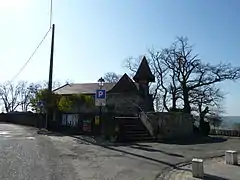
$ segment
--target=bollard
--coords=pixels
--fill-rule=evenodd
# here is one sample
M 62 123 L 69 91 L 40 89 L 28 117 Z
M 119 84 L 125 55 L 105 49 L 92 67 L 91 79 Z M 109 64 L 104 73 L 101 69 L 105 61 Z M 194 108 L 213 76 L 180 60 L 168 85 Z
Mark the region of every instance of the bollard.
M 238 163 L 238 156 L 237 152 L 232 150 L 229 150 L 225 152 L 225 162 L 226 164 L 237 165 Z
M 201 159 L 193 158 L 192 161 L 192 173 L 193 177 L 198 178 L 203 178 L 204 176 L 203 161 L 203 159 Z

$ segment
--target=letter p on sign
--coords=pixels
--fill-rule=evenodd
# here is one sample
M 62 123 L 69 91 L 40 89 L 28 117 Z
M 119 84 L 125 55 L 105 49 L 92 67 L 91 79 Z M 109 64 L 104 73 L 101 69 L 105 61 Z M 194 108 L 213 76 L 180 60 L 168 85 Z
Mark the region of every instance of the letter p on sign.
M 106 91 L 101 89 L 97 90 L 96 91 L 96 98 L 99 99 L 105 99 L 106 97 Z

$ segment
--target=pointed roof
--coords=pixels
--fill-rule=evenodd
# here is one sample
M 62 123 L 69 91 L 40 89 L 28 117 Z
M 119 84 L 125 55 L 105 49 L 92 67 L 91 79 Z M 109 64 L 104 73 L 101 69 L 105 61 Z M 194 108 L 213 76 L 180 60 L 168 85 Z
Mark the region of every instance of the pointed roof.
M 150 69 L 149 65 L 145 56 L 144 56 L 138 69 L 134 77 L 133 78 L 135 82 L 138 82 L 142 80 L 145 80 L 149 82 L 155 82 L 155 78 Z
M 126 93 L 139 91 L 138 90 L 136 85 L 129 76 L 125 73 L 115 85 L 110 91 L 112 93 Z

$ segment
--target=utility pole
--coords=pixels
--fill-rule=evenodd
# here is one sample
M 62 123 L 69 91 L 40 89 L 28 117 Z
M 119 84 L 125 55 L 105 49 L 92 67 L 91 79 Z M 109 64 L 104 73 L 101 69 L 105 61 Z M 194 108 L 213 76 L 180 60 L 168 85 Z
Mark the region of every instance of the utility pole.
M 54 47 L 54 38 L 55 28 L 55 24 L 53 24 L 52 27 L 52 36 L 51 47 L 50 62 L 49 77 L 48 88 L 49 92 L 52 92 L 52 82 L 53 68 L 53 61 Z
M 53 24 L 52 27 L 52 34 L 51 47 L 50 62 L 49 73 L 48 90 L 48 105 L 51 103 L 52 97 L 52 86 L 53 70 L 53 63 L 54 47 L 54 38 L 55 28 L 55 24 Z M 48 124 L 49 120 L 53 117 L 51 116 L 52 114 L 52 108 L 48 106 L 45 128 L 47 129 L 48 128 Z

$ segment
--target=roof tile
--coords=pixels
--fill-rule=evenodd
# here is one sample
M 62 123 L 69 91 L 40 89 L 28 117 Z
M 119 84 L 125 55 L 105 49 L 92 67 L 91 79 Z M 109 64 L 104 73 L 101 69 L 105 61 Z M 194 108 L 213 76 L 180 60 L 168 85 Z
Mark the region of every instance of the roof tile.
M 71 94 L 94 94 L 99 87 L 98 83 L 75 83 L 71 84 L 67 84 L 59 88 L 54 90 L 55 93 L 64 95 Z M 104 83 L 103 89 L 105 89 L 107 91 L 111 90 L 114 86 L 117 83 Z

